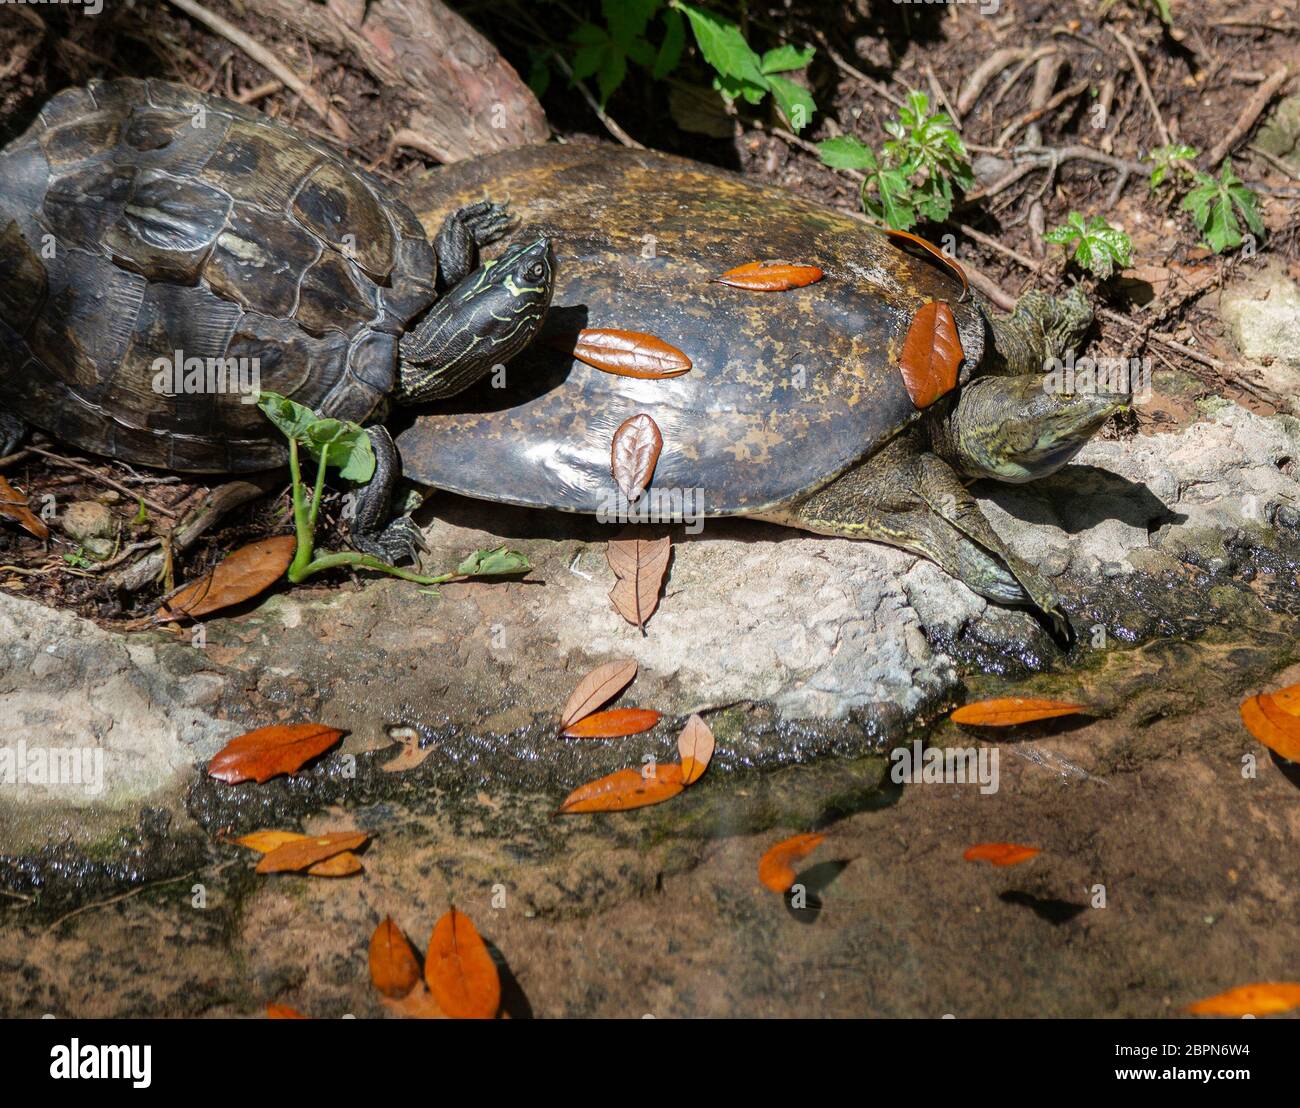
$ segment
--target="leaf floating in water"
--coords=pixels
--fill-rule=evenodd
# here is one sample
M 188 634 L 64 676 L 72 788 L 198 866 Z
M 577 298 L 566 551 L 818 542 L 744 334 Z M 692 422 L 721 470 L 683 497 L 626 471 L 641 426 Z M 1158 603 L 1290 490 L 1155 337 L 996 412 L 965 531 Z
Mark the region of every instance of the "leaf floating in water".
M 469 918 L 453 907 L 436 924 L 430 939 L 424 974 L 429 991 L 443 1013 L 454 1019 L 490 1019 L 495 1017 L 500 1006 L 501 994 L 499 975 L 491 954 Z
M 631 810 L 660 803 L 682 792 L 684 787 L 683 767 L 676 764 L 658 764 L 641 770 L 630 768 L 622 770 L 588 783 L 574 790 L 561 805 L 557 814 L 575 814 Z
M 1041 853 L 1039 848 L 1018 844 L 1004 843 L 985 843 L 977 844 L 967 849 L 963 856 L 966 861 L 985 861 L 995 866 L 1006 867 L 1020 864 Z
M 804 287 L 822 280 L 824 272 L 814 265 L 781 261 L 754 261 L 731 269 L 714 279 L 715 282 L 750 291 L 785 291 L 800 287 Z
M 34 536 L 43 540 L 49 537 L 49 527 L 29 509 L 27 498 L 16 491 L 4 477 L 0 475 L 0 515 L 13 520 Z
M 971 726 L 1006 727 L 1089 711 L 1087 706 L 1075 703 L 1033 698 L 1011 697 L 986 700 L 965 705 L 955 710 L 950 717 L 956 723 Z
M 369 948 L 369 968 L 373 984 L 385 996 L 391 998 L 403 997 L 410 993 L 421 980 L 421 968 L 413 950 L 402 932 L 391 917 L 386 917 L 378 926 L 372 936 Z
M 909 232 L 881 226 L 880 229 L 897 242 L 907 242 L 917 245 L 925 252 L 945 265 L 961 282 L 963 287 L 962 302 L 969 297 L 969 282 L 963 268 L 957 260 L 924 238 Z
M 1292 695 L 1294 689 L 1289 689 L 1277 694 L 1261 694 L 1248 699 L 1240 705 L 1240 713 L 1244 724 L 1254 737 L 1281 757 L 1289 761 L 1300 762 L 1300 715 L 1294 714 L 1284 705 L 1295 703 L 1295 699 Z
M 785 840 L 768 849 L 758 863 L 758 874 L 760 882 L 767 888 L 780 894 L 786 893 L 795 882 L 797 875 L 793 865 L 811 853 L 825 838 L 824 833 L 804 833 Z
M 294 556 L 297 538 L 290 536 L 280 536 L 250 544 L 231 553 L 209 573 L 185 586 L 162 605 L 154 617 L 158 623 L 201 616 L 255 597 L 285 574 Z
M 623 690 L 633 679 L 637 672 L 637 662 L 628 658 L 606 663 L 587 674 L 579 683 L 561 710 L 561 727 L 567 727 L 589 715 Z
M 616 431 L 613 437 L 611 452 L 611 470 L 616 483 L 629 502 L 635 502 L 649 485 L 663 446 L 663 439 L 657 424 L 648 414 L 638 414 L 625 421 Z
M 636 734 L 649 730 L 655 726 L 661 717 L 661 713 L 652 709 L 632 708 L 622 708 L 596 713 L 564 728 L 564 735 L 573 738 L 613 738 Z
M 253 730 L 233 739 L 210 760 L 207 771 L 209 776 L 230 784 L 251 780 L 261 783 L 277 775 L 294 773 L 303 765 L 337 743 L 343 734 L 341 730 L 314 723 L 280 724 Z
M 614 607 L 627 622 L 642 629 L 656 609 L 671 554 L 671 540 L 668 535 L 656 540 L 647 540 L 638 538 L 611 540 L 607 549 L 607 562 L 618 578 L 609 595 Z
M 264 855 L 256 868 L 257 873 L 295 872 L 309 868 L 345 852 L 351 851 L 365 844 L 369 837 L 367 833 L 348 831 L 344 832 L 332 832 L 306 837 L 298 841 L 287 842 Z
M 1193 1014 L 1207 1015 L 1246 1016 L 1261 1016 L 1285 1012 L 1300 1006 L 1300 983 L 1254 983 L 1240 986 L 1189 1005 L 1187 1010 Z
M 685 353 L 654 335 L 626 330 L 593 328 L 579 331 L 571 347 L 573 356 L 584 363 L 613 374 L 642 379 L 664 379 L 680 376 L 692 369 L 692 361 Z M 566 341 L 564 349 L 571 349 Z
M 689 786 L 700 778 L 710 762 L 715 749 L 715 739 L 711 730 L 698 714 L 693 714 L 688 720 L 678 739 L 678 747 L 682 760 L 683 784 Z
M 917 310 L 908 331 L 899 364 L 905 387 L 915 407 L 921 409 L 928 407 L 954 388 L 964 353 L 951 309 L 947 303 L 931 301 Z

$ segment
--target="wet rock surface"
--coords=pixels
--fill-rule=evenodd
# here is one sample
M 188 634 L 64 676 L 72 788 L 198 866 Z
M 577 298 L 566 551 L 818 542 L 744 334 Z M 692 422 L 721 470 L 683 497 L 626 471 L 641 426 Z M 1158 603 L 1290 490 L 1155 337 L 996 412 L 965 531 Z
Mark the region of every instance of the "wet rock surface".
M 372 1014 L 362 953 L 371 928 L 391 910 L 418 943 L 450 898 L 474 915 L 515 977 L 517 1014 L 929 1012 L 946 1002 L 921 959 L 957 957 L 958 936 L 1009 929 L 1044 966 L 1041 989 L 1010 1000 L 987 982 L 954 985 L 964 1015 L 1039 1003 L 1058 1012 L 1150 1012 L 1150 989 L 1126 1001 L 1122 972 L 1086 1001 L 1059 987 L 1070 945 L 1144 941 L 1139 916 L 1077 908 L 1132 847 L 1113 823 L 1121 816 L 1175 867 L 1180 844 L 1153 821 L 1187 821 L 1246 802 L 1279 834 L 1222 832 L 1204 863 L 1251 875 L 1261 917 L 1294 912 L 1293 896 L 1262 873 L 1300 829 L 1268 806 L 1291 804 L 1293 784 L 1267 761 L 1253 783 L 1239 784 L 1241 757 L 1260 752 L 1238 724 L 1234 704 L 1296 661 L 1300 423 L 1209 401 L 1195 424 L 1167 434 L 1093 443 L 1057 478 L 1022 487 L 976 488 L 996 529 L 1057 583 L 1079 638 L 1064 652 L 1029 613 L 990 605 L 928 563 L 885 547 L 807 536 L 744 520 L 707 525 L 698 537 L 678 534 L 664 601 L 643 636 L 612 612 L 603 547 L 610 530 L 588 521 L 437 496 L 424 511 L 432 566 L 454 565 L 468 550 L 507 540 L 537 566 L 526 582 L 451 584 L 435 596 L 405 582 L 356 582 L 284 592 L 192 633 L 111 633 L 77 618 L 0 594 L 6 649 L 0 703 L 30 744 L 102 751 L 103 793 L 3 785 L 0 964 L 23 977 L 8 1014 L 246 1013 L 275 998 L 328 1014 Z M 887 782 L 887 750 L 899 741 L 978 742 L 937 721 L 961 698 L 1002 693 L 1081 696 L 1102 718 L 1001 741 L 1003 790 L 986 806 L 973 786 L 898 789 Z M 706 713 L 719 747 L 705 780 L 668 804 L 621 816 L 554 818 L 555 807 L 575 785 L 648 758 L 674 760 L 676 732 L 691 710 Z M 203 778 L 200 766 L 235 733 L 268 723 L 313 719 L 349 730 L 343 744 L 294 777 L 230 787 Z M 340 829 L 354 825 L 374 833 L 360 879 L 253 878 L 251 856 L 228 839 L 256 828 Z M 623 700 L 667 713 L 653 733 L 614 742 L 560 740 L 557 709 L 584 672 L 613 656 L 635 656 L 642 669 Z M 833 825 L 823 893 L 824 912 L 805 917 L 756 885 L 756 856 L 780 835 Z M 964 839 L 1043 839 L 1062 855 L 1025 878 L 980 882 L 959 860 Z M 1234 900 L 1204 869 L 1157 892 L 1170 911 Z M 395 724 L 414 725 L 431 755 L 415 770 L 386 772 Z M 1177 952 L 1166 943 L 1152 970 L 1177 994 Z M 96 962 L 93 989 L 71 977 L 71 948 Z M 914 965 L 920 987 L 898 994 L 890 957 Z M 1156 811 L 1131 809 L 1149 777 L 1163 790 Z M 839 963 L 863 967 L 859 985 L 821 980 Z M 932 897 L 952 898 L 951 919 L 925 922 Z M 812 971 L 814 993 L 793 995 L 779 984 Z

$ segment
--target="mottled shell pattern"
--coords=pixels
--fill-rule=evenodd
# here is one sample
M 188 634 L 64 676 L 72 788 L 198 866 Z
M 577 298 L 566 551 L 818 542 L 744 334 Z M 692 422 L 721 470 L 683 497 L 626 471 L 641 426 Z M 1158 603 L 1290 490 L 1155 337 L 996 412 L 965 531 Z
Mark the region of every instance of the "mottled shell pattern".
M 919 416 L 897 366 L 913 316 L 930 299 L 950 303 L 965 353 L 958 384 L 979 370 L 986 347 L 986 320 L 945 265 L 906 252 L 878 230 L 846 214 L 715 168 L 658 153 L 603 145 L 552 145 L 519 148 L 442 168 L 418 183 L 408 199 L 427 226 L 488 192 L 509 196 L 523 236 L 546 234 L 556 243 L 556 286 L 545 333 L 507 366 L 506 382 L 484 382 L 422 416 L 398 438 L 405 473 L 418 481 L 478 498 L 597 514 L 611 506 L 611 437 L 626 419 L 648 413 L 664 437 L 650 492 L 701 490 L 706 514 L 753 514 L 813 491 L 872 453 Z M 645 380 L 613 375 L 577 361 L 563 351 L 581 328 L 613 328 L 652 334 L 687 354 L 694 368 L 670 380 Z M 715 282 L 735 265 L 770 259 L 814 264 L 825 272 L 817 283 L 783 292 L 752 292 Z
M 157 80 L 118 79 L 64 91 L 53 98 L 23 135 L 0 153 L 0 405 L 75 447 L 137 463 L 195 472 L 247 472 L 283 462 L 284 441 L 253 404 L 227 382 L 224 391 L 207 392 L 214 363 L 330 416 L 361 421 L 381 414 L 395 381 L 398 341 L 410 320 L 434 301 L 435 262 L 427 236 L 412 211 L 375 178 L 319 142 L 244 106 Z M 159 358 L 206 367 L 201 391 L 159 392 Z

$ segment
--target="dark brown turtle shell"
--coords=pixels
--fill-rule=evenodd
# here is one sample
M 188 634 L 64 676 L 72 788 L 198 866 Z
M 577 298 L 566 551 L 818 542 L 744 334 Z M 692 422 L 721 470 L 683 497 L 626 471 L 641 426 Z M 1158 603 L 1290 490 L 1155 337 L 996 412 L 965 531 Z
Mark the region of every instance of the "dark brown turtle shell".
M 708 514 L 752 514 L 816 489 L 871 453 L 918 416 L 896 367 L 914 312 L 931 298 L 952 304 L 965 354 L 958 381 L 967 381 L 985 354 L 986 321 L 946 268 L 905 251 L 863 221 L 729 173 L 663 154 L 607 146 L 551 145 L 525 148 L 439 170 L 416 188 L 411 204 L 429 227 L 455 207 L 487 195 L 508 196 L 525 234 L 549 234 L 555 243 L 557 284 L 547 328 L 553 341 L 587 326 L 651 333 L 687 353 L 693 370 L 670 380 L 644 380 L 610 375 L 555 351 L 545 336 L 508 365 L 504 389 L 492 378 L 423 416 L 397 440 L 407 475 L 433 486 L 483 499 L 588 513 L 600 512 L 616 489 L 610 471 L 611 435 L 628 417 L 647 412 L 660 427 L 664 442 L 651 488 L 702 489 Z M 710 281 L 738 264 L 770 259 L 813 263 L 826 273 L 816 284 L 785 292 L 749 292 Z
M 327 415 L 361 421 L 379 413 L 395 382 L 398 341 L 410 319 L 434 300 L 435 258 L 415 214 L 379 181 L 322 144 L 241 105 L 157 80 L 119 79 L 65 91 L 52 98 L 26 133 L 0 153 L 0 406 L 79 448 L 138 463 L 196 472 L 245 471 L 281 463 L 284 441 L 257 409 L 232 391 L 161 394 L 155 386 L 155 359 L 257 359 L 261 387 L 286 395 Z

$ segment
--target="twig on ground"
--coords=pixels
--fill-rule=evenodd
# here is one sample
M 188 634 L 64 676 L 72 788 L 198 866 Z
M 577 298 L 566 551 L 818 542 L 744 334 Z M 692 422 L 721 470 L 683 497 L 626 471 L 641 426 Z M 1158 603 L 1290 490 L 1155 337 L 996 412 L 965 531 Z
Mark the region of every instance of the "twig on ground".
M 1146 72 L 1131 41 L 1118 29 L 1111 27 L 1110 31 L 1125 51 L 1155 122 L 1162 145 L 1169 145 L 1171 141 L 1170 136 L 1151 89 Z
M 89 467 L 55 453 L 34 446 L 27 448 L 28 452 L 37 454 L 50 460 L 55 464 L 74 469 L 97 481 L 133 499 L 138 499 L 155 512 L 168 518 L 175 518 L 174 511 L 144 496 L 138 492 L 104 475 Z
M 1005 47 L 995 51 L 972 72 L 959 92 L 956 104 L 962 115 L 966 114 L 975 106 L 983 92 L 994 78 L 1006 69 L 1017 62 L 1024 62 L 1031 56 L 1028 47 Z M 1055 46 L 1039 47 L 1039 53 L 1055 52 Z
M 1212 169 L 1218 166 L 1232 151 L 1236 144 L 1247 135 L 1271 100 L 1283 86 L 1290 76 L 1289 72 L 1285 66 L 1281 66 L 1275 71 L 1261 84 L 1244 109 L 1232 129 L 1217 143 L 1208 156 L 1208 165 Z
M 328 98 L 313 88 L 270 50 L 221 16 L 209 11 L 195 0 L 167 0 L 173 5 L 228 40 L 300 96 L 305 103 L 328 125 L 338 140 L 346 144 L 351 142 L 351 129 L 340 113 L 330 106 Z
M 1294 180 L 1300 180 L 1300 174 L 1279 157 L 1253 144 L 1247 148 L 1250 152 L 1258 156 L 1280 172 Z M 7 459 L 0 459 L 1 466 Z
M 591 94 L 583 82 L 576 79 L 570 66 L 560 53 L 556 52 L 551 57 L 574 85 L 605 128 L 614 138 L 624 145 L 636 149 L 645 149 L 644 145 L 633 138 L 614 120 L 608 115 Z
M 820 31 L 813 31 L 813 35 L 832 62 L 845 74 L 870 88 L 896 107 L 903 107 L 903 101 L 886 86 L 855 67 L 839 54 Z
M 1090 79 L 1084 79 L 1055 94 L 1040 107 L 1029 110 L 1010 123 L 999 136 L 996 145 L 1000 148 L 1004 148 L 1016 131 L 1027 124 L 1037 121 L 1068 101 L 1076 98 L 1085 92 L 1091 84 Z

